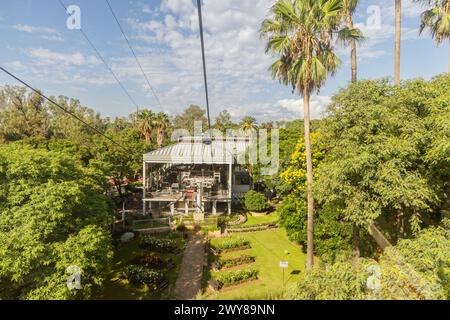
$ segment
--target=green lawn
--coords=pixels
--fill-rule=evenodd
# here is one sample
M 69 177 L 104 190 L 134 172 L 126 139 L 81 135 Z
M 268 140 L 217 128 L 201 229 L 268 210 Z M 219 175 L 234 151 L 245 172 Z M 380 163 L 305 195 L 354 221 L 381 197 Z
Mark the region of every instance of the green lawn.
M 284 229 L 276 229 L 233 235 L 233 237 L 244 237 L 250 240 L 252 248 L 244 253 L 256 256 L 256 261 L 252 266 L 260 271 L 258 281 L 241 285 L 235 288 L 225 288 L 219 292 L 211 293 L 207 293 L 202 297 L 205 299 L 223 299 L 227 300 L 244 299 L 264 299 L 272 297 L 283 290 L 283 272 L 278 263 L 282 260 L 289 260 L 289 268 L 285 270 L 285 280 L 286 284 L 294 283 L 304 271 L 306 256 L 302 251 L 300 246 L 291 242 L 288 238 Z M 234 252 L 229 254 L 235 256 L 245 252 Z
M 278 216 L 276 213 L 272 213 L 264 216 L 252 216 L 251 214 L 247 214 L 247 221 L 241 226 L 249 226 L 268 223 L 273 223 L 278 221 Z
M 145 250 L 139 248 L 139 244 L 138 240 L 134 240 L 115 249 L 113 263 L 111 267 L 111 271 L 100 291 L 95 294 L 96 299 L 104 300 L 149 300 L 170 299 L 174 299 L 174 287 L 178 274 L 182 258 L 182 253 L 175 255 L 171 253 L 159 254 L 161 258 L 166 260 L 172 258 L 176 265 L 174 269 L 170 271 L 162 270 L 169 282 L 170 283 L 169 288 L 163 295 L 159 294 L 152 294 L 146 286 L 138 287 L 131 284 L 126 280 L 120 279 L 120 273 L 124 267 L 132 263 L 133 258 Z M 184 244 L 183 240 L 177 238 L 178 247 L 182 248 Z

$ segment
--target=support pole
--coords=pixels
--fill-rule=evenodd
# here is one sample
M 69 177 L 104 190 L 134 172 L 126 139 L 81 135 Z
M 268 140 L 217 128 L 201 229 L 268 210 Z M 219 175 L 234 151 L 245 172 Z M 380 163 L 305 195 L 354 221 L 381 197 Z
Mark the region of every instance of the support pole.
M 233 170 L 232 163 L 230 163 L 229 166 L 229 193 L 228 198 L 229 196 L 228 209 L 228 214 L 231 215 L 231 211 L 232 197 L 232 192 L 233 174 Z
M 145 217 L 146 213 L 146 201 L 145 203 L 146 195 L 146 163 L 144 160 L 143 165 L 143 199 L 142 197 L 143 207 L 142 213 Z

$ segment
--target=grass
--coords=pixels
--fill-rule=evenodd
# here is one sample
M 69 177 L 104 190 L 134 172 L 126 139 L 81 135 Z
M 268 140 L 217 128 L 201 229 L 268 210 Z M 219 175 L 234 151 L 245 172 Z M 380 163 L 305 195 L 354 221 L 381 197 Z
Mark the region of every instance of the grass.
M 244 251 L 246 253 L 255 256 L 257 261 L 251 266 L 259 271 L 259 280 L 241 285 L 235 288 L 226 288 L 218 292 L 204 294 L 201 298 L 206 299 L 243 300 L 262 299 L 272 298 L 282 293 L 284 287 L 295 282 L 305 270 L 306 255 L 302 251 L 300 246 L 291 242 L 288 238 L 284 228 L 254 232 L 245 234 L 245 238 L 251 241 L 252 249 Z M 289 268 L 284 270 L 284 277 L 285 283 L 283 286 L 283 271 L 279 266 L 279 262 L 283 260 L 289 261 Z M 222 256 L 226 258 L 234 257 L 240 253 L 233 252 Z M 243 235 L 235 235 L 234 237 Z
M 270 223 L 274 223 L 278 221 L 278 216 L 276 213 L 272 213 L 267 215 L 261 216 L 253 216 L 249 214 L 247 214 L 247 221 L 241 226 L 251 226 L 261 224 Z
M 103 300 L 149 300 L 170 299 L 174 299 L 174 289 L 182 258 L 182 253 L 178 255 L 175 255 L 171 253 L 159 254 L 158 255 L 165 260 L 172 258 L 176 265 L 176 267 L 170 271 L 162 270 L 169 282 L 169 288 L 165 294 L 154 294 L 149 290 L 147 286 L 138 287 L 131 284 L 126 280 L 120 279 L 121 272 L 124 267 L 132 263 L 131 261 L 138 255 L 147 250 L 139 248 L 139 240 L 134 240 L 115 249 L 113 263 L 109 275 L 100 291 L 95 295 L 96 299 Z M 183 247 L 184 243 L 181 239 L 177 239 L 177 244 L 180 249 Z

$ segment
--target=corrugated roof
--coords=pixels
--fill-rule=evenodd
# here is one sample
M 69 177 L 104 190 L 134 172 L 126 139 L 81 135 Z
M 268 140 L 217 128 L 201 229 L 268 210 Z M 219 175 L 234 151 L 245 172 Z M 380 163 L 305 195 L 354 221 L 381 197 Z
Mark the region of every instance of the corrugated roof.
M 153 151 L 144 155 L 144 161 L 150 163 L 192 164 L 231 164 L 236 163 L 239 158 L 244 156 L 246 152 L 251 140 L 247 138 L 230 138 L 225 140 L 221 139 L 214 139 L 209 145 L 204 143 L 201 138 L 182 138 L 178 143 L 170 146 Z

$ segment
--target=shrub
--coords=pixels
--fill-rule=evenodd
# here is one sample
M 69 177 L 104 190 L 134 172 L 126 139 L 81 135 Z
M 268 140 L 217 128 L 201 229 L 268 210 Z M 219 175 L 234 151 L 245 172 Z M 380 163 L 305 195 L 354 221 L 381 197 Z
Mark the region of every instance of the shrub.
M 235 267 L 240 265 L 249 264 L 255 262 L 255 257 L 248 255 L 243 255 L 241 256 L 236 258 L 228 259 L 224 260 L 220 259 L 217 262 L 219 269 L 226 268 L 230 268 Z
M 130 283 L 137 285 L 150 285 L 163 278 L 163 274 L 161 272 L 153 270 L 149 268 L 144 266 L 134 265 L 128 265 L 122 272 L 122 276 L 127 279 L 128 279 Z
M 213 244 L 213 248 L 220 250 L 229 250 L 241 248 L 250 247 L 250 241 L 244 238 L 238 237 L 240 238 L 230 238 Z
M 226 273 L 220 274 L 216 279 L 219 284 L 220 288 L 239 284 L 248 281 L 254 280 L 258 278 L 258 275 L 259 271 L 254 269 L 244 269 L 240 270 L 232 271 Z
M 154 268 L 158 269 L 164 267 L 165 264 L 164 260 L 160 258 L 157 254 L 151 252 L 149 253 L 144 253 L 138 256 L 134 259 L 133 258 L 133 263 L 139 265 L 143 265 L 147 267 Z
M 176 243 L 174 240 L 168 239 L 162 239 L 150 236 L 145 236 L 141 239 L 140 246 L 141 248 L 159 252 L 168 251 L 174 250 L 176 247 Z
M 268 202 L 266 196 L 262 194 L 252 190 L 251 190 L 246 193 L 245 198 L 245 205 L 247 209 L 247 210 L 257 212 L 262 212 L 268 209 Z

